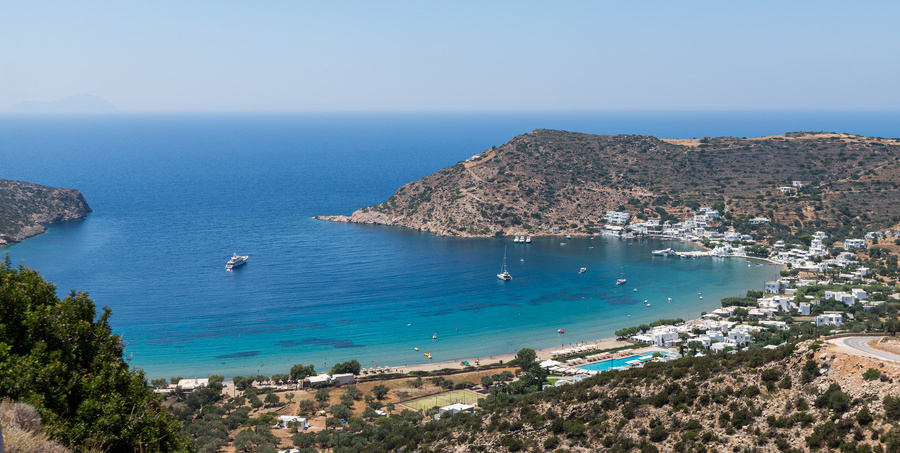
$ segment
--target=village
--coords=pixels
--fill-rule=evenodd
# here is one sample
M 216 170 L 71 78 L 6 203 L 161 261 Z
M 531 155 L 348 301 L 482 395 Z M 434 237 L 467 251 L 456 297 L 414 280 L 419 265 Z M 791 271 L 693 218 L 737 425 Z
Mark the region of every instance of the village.
M 650 362 L 668 362 L 687 356 L 700 357 L 757 348 L 775 349 L 801 337 L 831 336 L 842 333 L 897 332 L 897 322 L 890 318 L 885 320 L 881 308 L 886 301 L 900 299 L 898 288 L 875 279 L 870 268 L 862 265 L 861 253 L 880 240 L 898 238 L 900 231 L 868 232 L 864 238 L 830 242 L 826 232 L 813 232 L 806 247 L 780 240 L 769 243 L 769 239 L 721 227 L 719 210 L 700 206 L 691 218 L 677 222 L 633 218 L 627 211 L 607 211 L 601 235 L 625 238 L 653 237 L 686 241 L 703 246 L 703 250 L 678 252 L 670 248 L 653 253 L 668 258 L 743 258 L 750 264 L 766 262 L 784 267 L 780 278 L 748 292 L 744 297 L 723 298 L 721 306 L 690 320 L 662 320 L 618 330 L 616 338 L 535 352 L 532 372 L 513 357 L 497 357 L 496 363 L 441 363 L 423 367 L 355 369 L 350 372 L 311 374 L 296 380 L 281 376 L 247 378 L 239 387 L 236 382 L 223 382 L 222 394 L 236 405 L 249 401 L 254 409 L 243 423 L 265 423 L 281 445 L 290 442 L 300 448 L 313 444 L 317 433 L 366 420 L 375 424 L 381 419 L 400 416 L 413 422 L 478 411 L 486 398 L 524 387 L 523 381 L 541 380 L 537 389 L 575 384 L 605 371 L 639 368 Z M 209 379 L 183 379 L 155 391 L 183 396 L 210 384 Z M 750 225 L 767 225 L 771 219 L 758 217 L 749 220 Z M 240 445 L 239 429 L 230 433 Z M 800 185 L 797 180 L 792 186 L 781 188 L 782 193 Z M 284 449 L 278 453 L 298 453 L 299 449 Z

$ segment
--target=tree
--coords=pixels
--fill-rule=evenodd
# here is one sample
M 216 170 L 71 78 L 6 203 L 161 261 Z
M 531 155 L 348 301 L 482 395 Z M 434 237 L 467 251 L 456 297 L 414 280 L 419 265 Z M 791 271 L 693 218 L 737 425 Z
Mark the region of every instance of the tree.
M 355 385 L 350 385 L 346 387 L 346 394 L 350 396 L 353 400 L 358 401 L 362 400 L 363 396 L 363 392 L 358 389 Z
M 305 366 L 301 364 L 296 364 L 291 367 L 290 374 L 290 379 L 294 381 L 299 381 L 307 377 L 317 375 L 312 364 Z
M 269 450 L 277 444 L 278 438 L 271 433 L 266 427 L 257 426 L 255 429 L 242 431 L 235 436 L 233 445 L 236 452 L 251 453 L 260 452 L 269 447 Z
M 291 404 L 296 395 L 294 393 L 290 392 L 285 394 L 285 399 Z
M 73 291 L 61 300 L 57 295 L 55 286 L 43 280 L 37 272 L 21 265 L 13 269 L 8 254 L 0 265 L 0 396 L 20 401 L 27 401 L 37 409 L 50 436 L 71 447 L 112 451 L 142 451 L 146 452 L 187 451 L 191 449 L 190 440 L 180 435 L 180 424 L 163 408 L 161 399 L 152 392 L 142 371 L 130 369 L 123 356 L 124 344 L 119 336 L 113 335 L 109 323 L 111 311 L 105 307 L 99 315 L 94 303 L 87 294 Z
M 301 400 L 299 403 L 299 409 L 301 413 L 311 413 L 315 408 L 315 403 L 311 400 Z
M 532 364 L 536 361 L 537 355 L 534 349 L 528 348 L 522 348 L 517 352 L 516 357 L 516 361 L 518 365 L 522 370 L 527 372 L 531 367 Z
M 372 390 L 374 395 L 378 400 L 382 400 L 386 396 L 389 391 L 389 388 L 381 384 L 374 386 Z
M 280 398 L 274 393 L 268 393 L 265 398 L 264 401 L 267 405 L 276 405 L 280 404 Z
M 349 407 L 339 403 L 332 406 L 331 408 L 331 412 L 334 417 L 339 419 L 346 420 L 352 416 L 352 412 Z
M 887 319 L 884 323 L 884 327 L 886 332 L 890 333 L 891 336 L 895 336 L 900 329 L 900 321 L 896 317 L 892 317 Z
M 320 402 L 323 402 L 328 400 L 330 396 L 330 390 L 327 388 L 321 388 L 316 392 L 315 399 Z
M 352 374 L 357 375 L 360 373 L 361 365 L 357 360 L 353 359 L 352 360 L 335 364 L 330 370 L 330 374 Z

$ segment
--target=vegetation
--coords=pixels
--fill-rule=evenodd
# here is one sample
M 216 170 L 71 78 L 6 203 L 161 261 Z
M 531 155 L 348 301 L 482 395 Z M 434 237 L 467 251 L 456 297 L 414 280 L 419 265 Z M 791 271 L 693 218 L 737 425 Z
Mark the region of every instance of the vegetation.
M 784 240 L 789 245 L 808 245 L 813 231 L 825 231 L 829 236 L 827 244 L 900 222 L 900 141 L 830 133 L 792 133 L 781 136 L 752 139 L 727 137 L 707 138 L 702 141 L 661 139 L 631 135 L 605 136 L 537 129 L 458 164 L 403 186 L 384 203 L 356 211 L 356 219 L 424 229 L 442 235 L 489 236 L 507 234 L 548 233 L 556 227 L 562 235 L 595 232 L 604 222 L 596 214 L 611 210 L 626 210 L 638 218 L 667 220 L 684 219 L 702 205 L 712 207 L 722 214 L 719 228 L 731 227 L 759 239 Z M 779 188 L 797 180 L 805 185 L 783 194 Z M 761 215 L 770 218 L 769 224 L 750 224 L 750 220 Z M 751 253 L 764 254 L 760 247 L 752 247 Z
M 112 334 L 109 326 L 110 310 L 105 308 L 99 316 L 92 300 L 84 293 L 73 292 L 62 300 L 57 296 L 53 285 L 43 280 L 37 272 L 22 266 L 12 267 L 7 254 L 0 267 L 0 396 L 31 405 L 37 410 L 45 424 L 45 430 L 50 437 L 77 451 L 140 451 L 149 452 L 182 451 L 189 449 L 189 441 L 179 435 L 179 425 L 162 407 L 160 398 L 153 393 L 141 371 L 130 369 L 123 357 L 124 347 L 120 338 Z
M 22 240 L 35 234 L 42 233 L 46 229 L 40 224 L 59 221 L 80 219 L 85 217 L 91 210 L 80 192 L 73 189 L 60 189 L 17 181 L 0 179 L 0 246 Z

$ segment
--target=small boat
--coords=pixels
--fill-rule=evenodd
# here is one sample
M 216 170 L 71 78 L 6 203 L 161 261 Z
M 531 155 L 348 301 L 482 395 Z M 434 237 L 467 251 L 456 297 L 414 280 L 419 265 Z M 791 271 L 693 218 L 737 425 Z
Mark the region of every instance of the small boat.
M 506 259 L 507 259 L 506 254 L 506 247 L 504 250 L 504 255 L 502 263 L 501 272 L 496 275 L 500 280 L 507 281 L 511 281 L 512 277 L 507 270 Z
M 582 267 L 581 269 L 580 267 L 579 274 L 583 274 L 585 273 L 587 269 L 584 267 Z
M 571 238 L 571 236 L 567 234 L 566 237 L 567 240 L 570 240 Z
M 436 339 L 437 338 L 437 334 L 435 333 L 434 332 L 433 339 Z
M 425 356 L 429 358 L 430 360 L 432 357 L 432 356 L 429 352 L 425 352 L 424 355 Z
M 527 236 L 526 240 L 525 238 L 525 243 L 530 244 L 532 240 L 532 237 L 531 236 Z
M 558 334 L 563 334 L 566 332 L 562 329 L 559 329 L 558 332 Z
M 702 300 L 703 298 L 703 296 L 701 296 L 698 298 Z
M 627 279 L 625 278 L 620 278 L 616 280 L 616 285 L 622 285 L 626 283 L 627 281 Z
M 668 301 L 671 302 L 672 300 L 671 296 L 670 298 L 669 296 Z
M 633 291 L 636 292 L 638 291 L 637 288 L 634 288 Z
M 419 351 L 419 348 L 418 347 L 414 347 L 415 352 L 416 351 Z
M 513 242 L 515 243 L 519 243 L 520 241 L 520 236 L 515 236 Z
M 240 256 L 234 253 L 232 258 L 227 262 L 226 266 L 226 270 L 230 270 L 241 265 L 245 264 L 249 258 L 249 256 Z
M 520 258 L 520 262 L 524 262 L 525 261 L 524 258 Z

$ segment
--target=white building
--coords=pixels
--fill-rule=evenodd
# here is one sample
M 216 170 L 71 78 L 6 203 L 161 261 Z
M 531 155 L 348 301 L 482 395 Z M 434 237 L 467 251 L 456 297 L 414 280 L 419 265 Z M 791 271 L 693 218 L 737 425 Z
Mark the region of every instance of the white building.
M 439 420 L 445 414 L 451 416 L 462 412 L 467 413 L 474 413 L 474 406 L 458 403 L 439 408 L 439 413 L 434 416 L 434 420 Z
M 356 382 L 354 374 L 336 374 L 331 377 L 331 382 L 339 386 L 342 385 L 351 384 Z
M 801 188 L 805 185 L 800 181 L 794 180 L 796 181 L 792 181 L 792 186 L 796 188 Z
M 171 388 L 180 387 L 182 391 L 186 393 L 190 393 L 199 388 L 203 387 L 208 386 L 209 379 L 205 378 L 203 379 L 182 379 L 174 386 L 169 385 Z
M 863 248 L 866 248 L 867 246 L 865 239 L 846 239 L 843 246 L 845 250 L 851 250 Z
M 750 224 L 754 225 L 763 224 L 768 224 L 771 220 L 765 217 L 757 217 L 750 220 Z
M 778 281 L 768 281 L 765 285 L 765 291 L 766 293 L 775 294 L 779 294 L 781 290 L 781 283 Z
M 816 317 L 816 325 L 818 326 L 831 325 L 838 326 L 842 325 L 842 314 L 839 312 L 827 312 L 823 314 Z
M 309 424 L 306 418 L 298 416 L 282 415 L 278 417 L 278 426 L 282 428 L 288 428 L 289 423 L 296 423 L 299 430 L 305 430 L 309 428 Z
M 629 219 L 631 218 L 631 214 L 626 212 L 610 211 L 606 211 L 605 221 L 608 223 L 623 225 L 628 223 Z
M 658 347 L 669 347 L 679 338 L 677 330 L 671 326 L 659 326 L 650 331 L 651 342 Z

